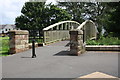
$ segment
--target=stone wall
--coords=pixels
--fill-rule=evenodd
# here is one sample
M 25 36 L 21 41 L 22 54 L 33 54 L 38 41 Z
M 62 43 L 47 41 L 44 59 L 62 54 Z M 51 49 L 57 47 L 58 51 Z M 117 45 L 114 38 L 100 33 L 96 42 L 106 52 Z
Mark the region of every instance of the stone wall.
M 83 31 L 81 30 L 71 30 L 70 33 L 70 54 L 74 55 L 78 55 L 77 56 L 84 52 L 85 51 L 85 47 L 83 43 Z
M 24 51 L 29 49 L 28 42 L 29 38 L 28 40 L 29 36 L 29 32 L 26 30 L 11 30 L 13 31 L 9 31 L 10 43 L 10 54 L 13 54 Z

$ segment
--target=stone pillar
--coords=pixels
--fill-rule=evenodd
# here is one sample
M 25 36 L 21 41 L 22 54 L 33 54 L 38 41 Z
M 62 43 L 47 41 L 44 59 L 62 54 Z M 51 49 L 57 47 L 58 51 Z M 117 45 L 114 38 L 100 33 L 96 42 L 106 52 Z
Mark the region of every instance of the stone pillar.
M 77 56 L 84 52 L 85 50 L 85 48 L 83 44 L 83 31 L 81 30 L 72 30 L 68 33 L 70 33 L 70 54 L 74 55 L 78 55 Z
M 10 43 L 10 54 L 13 54 L 24 51 L 29 49 L 29 44 L 28 46 L 29 41 L 28 43 L 29 37 L 29 32 L 26 30 L 11 30 L 13 31 L 9 31 Z

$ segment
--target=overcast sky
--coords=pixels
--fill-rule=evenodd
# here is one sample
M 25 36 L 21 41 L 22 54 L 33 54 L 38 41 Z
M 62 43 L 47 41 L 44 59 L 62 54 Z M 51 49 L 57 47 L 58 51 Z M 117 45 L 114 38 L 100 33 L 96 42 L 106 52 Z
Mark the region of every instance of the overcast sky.
M 0 3 L 0 24 L 14 24 L 15 23 L 15 19 L 18 15 L 19 17 L 21 13 L 21 10 L 23 6 L 26 1 L 30 1 L 28 0 L 1 0 Z M 46 2 L 54 2 L 54 0 L 49 0 Z

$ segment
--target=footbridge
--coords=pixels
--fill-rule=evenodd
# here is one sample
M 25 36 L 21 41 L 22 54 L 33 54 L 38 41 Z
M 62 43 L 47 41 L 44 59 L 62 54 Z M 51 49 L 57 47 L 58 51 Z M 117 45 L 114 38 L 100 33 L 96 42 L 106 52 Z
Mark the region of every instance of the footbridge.
M 87 20 L 82 23 L 81 24 L 75 21 L 64 21 L 56 23 L 47 27 L 43 29 L 44 35 L 44 44 L 48 44 L 54 42 L 64 40 L 70 40 L 69 44 L 68 44 L 70 47 L 70 54 L 75 55 L 79 55 L 85 51 L 85 44 L 86 40 L 90 40 L 98 38 L 97 37 L 97 29 L 94 22 L 90 20 Z

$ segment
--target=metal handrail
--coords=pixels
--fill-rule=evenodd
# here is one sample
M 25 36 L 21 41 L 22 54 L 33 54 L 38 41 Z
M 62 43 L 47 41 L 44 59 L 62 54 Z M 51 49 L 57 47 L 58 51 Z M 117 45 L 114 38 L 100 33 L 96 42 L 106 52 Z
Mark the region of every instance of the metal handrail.
M 95 23 L 91 20 L 87 20 L 84 22 L 79 26 L 78 27 L 77 29 L 81 30 L 79 29 L 83 28 L 86 23 L 90 22 L 95 25 Z
M 79 25 L 81 24 L 75 21 L 62 21 L 57 23 L 56 23 L 45 28 L 42 30 L 44 31 L 48 30 L 54 27 L 64 23 L 75 23 Z
M 69 30 L 73 30 L 71 29 L 76 30 L 82 30 L 83 32 L 83 40 L 85 40 L 85 42 L 88 38 L 91 39 L 96 39 L 96 34 L 94 34 L 98 32 L 96 26 L 94 22 L 90 20 L 87 20 L 85 21 L 81 24 L 75 21 L 62 21 L 49 26 L 43 29 L 44 35 L 44 43 L 58 40 L 67 39 L 69 38 Z M 89 26 L 89 25 L 86 24 L 89 24 L 90 22 L 90 26 L 91 26 L 92 24 L 93 27 L 87 27 L 88 26 Z M 64 30 L 63 26 L 66 27 L 70 27 Z M 67 35 L 66 36 L 62 33 L 66 33 Z M 55 32 L 54 28 L 57 27 Z M 62 29 L 60 28 L 61 26 L 62 24 Z M 66 31 L 64 32 L 60 30 L 62 30 Z M 64 26 L 65 23 L 67 25 Z M 90 29 L 90 33 L 89 31 Z M 49 39 L 48 37 L 49 35 Z

